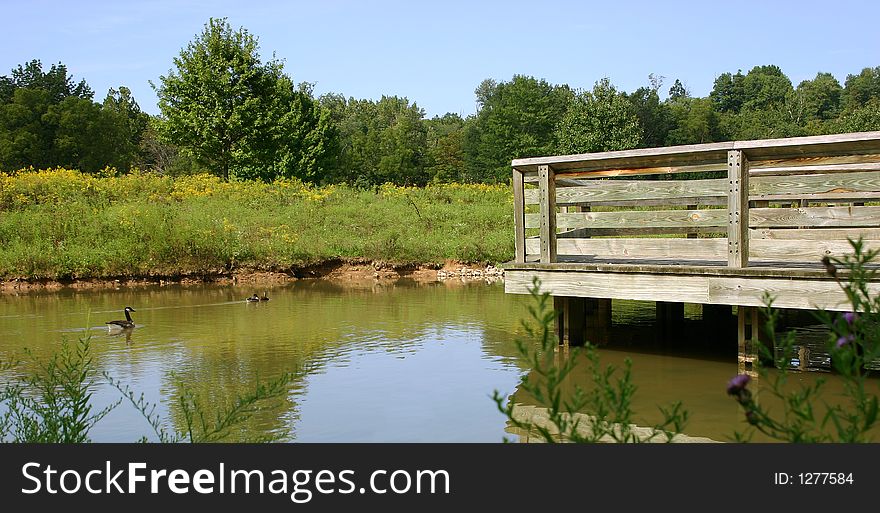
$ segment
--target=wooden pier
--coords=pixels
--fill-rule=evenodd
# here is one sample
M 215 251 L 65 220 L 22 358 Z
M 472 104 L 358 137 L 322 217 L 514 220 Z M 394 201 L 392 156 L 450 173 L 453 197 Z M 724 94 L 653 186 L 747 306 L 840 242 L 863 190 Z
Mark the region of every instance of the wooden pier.
M 820 259 L 853 252 L 848 239 L 864 239 L 868 248 L 880 248 L 880 131 L 811 137 L 731 142 L 521 159 L 512 161 L 516 248 L 515 260 L 505 265 L 505 291 L 526 294 L 535 276 L 541 280 L 542 289 L 555 296 L 560 340 L 574 344 L 603 338 L 609 327 L 612 298 L 658 301 L 658 318 L 670 320 L 679 315 L 681 303 L 738 306 L 740 363 L 748 369 L 757 349 L 757 307 L 763 306 L 765 293 L 772 294 L 776 308 L 849 310 L 849 304 L 838 283 L 825 271 Z M 880 293 L 880 282 L 870 284 L 875 293 Z

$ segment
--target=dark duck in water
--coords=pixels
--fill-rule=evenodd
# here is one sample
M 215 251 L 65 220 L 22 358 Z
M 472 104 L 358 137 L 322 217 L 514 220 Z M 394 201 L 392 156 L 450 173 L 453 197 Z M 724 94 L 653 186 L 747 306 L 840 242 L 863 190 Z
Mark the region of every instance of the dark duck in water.
M 128 306 L 124 309 L 126 320 L 116 320 L 107 322 L 108 328 L 110 330 L 117 330 L 132 329 L 135 325 L 130 315 L 130 312 L 134 312 L 136 311 L 132 308 Z

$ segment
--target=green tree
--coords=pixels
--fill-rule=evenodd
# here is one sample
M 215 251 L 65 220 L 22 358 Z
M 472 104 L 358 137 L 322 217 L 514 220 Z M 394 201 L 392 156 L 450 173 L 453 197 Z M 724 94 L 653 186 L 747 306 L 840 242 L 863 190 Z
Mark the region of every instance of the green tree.
M 40 61 L 35 60 L 13 70 L 10 76 L 0 77 L 0 168 L 11 170 L 32 166 L 38 168 L 61 166 L 93 172 L 109 166 L 127 171 L 137 157 L 139 141 L 147 120 L 127 88 L 111 89 L 103 104 L 93 103 L 93 92 L 84 81 L 74 83 L 63 64 L 52 65 L 48 72 L 43 72 Z
M 660 101 L 658 90 L 662 85 L 662 81 L 651 74 L 651 87 L 639 87 L 632 93 L 626 96 L 632 106 L 632 111 L 637 117 L 641 130 L 640 147 L 656 147 L 664 145 L 670 129 L 671 120 L 668 105 Z M 681 86 L 680 82 L 676 81 L 677 86 Z
M 840 133 L 870 131 L 876 131 L 880 130 L 880 98 L 873 98 L 863 106 L 846 110 L 841 116 L 829 122 L 827 132 L 832 133 Z
M 127 87 L 121 85 L 118 89 L 110 89 L 101 106 L 102 114 L 111 130 L 108 143 L 113 146 L 115 150 L 108 165 L 119 169 L 126 170 L 145 161 L 141 148 L 141 142 L 148 127 L 150 118 L 147 114 L 142 111 Z
M 835 77 L 829 73 L 819 72 L 813 80 L 804 80 L 796 87 L 794 99 L 795 105 L 801 113 L 800 118 L 806 122 L 817 120 L 826 120 L 836 118 L 839 113 L 843 89 Z
M 642 138 L 642 130 L 633 108 L 625 93 L 620 92 L 611 84 L 609 79 L 605 78 L 596 83 L 591 91 L 584 91 L 578 94 L 560 121 L 556 130 L 557 150 L 563 153 L 575 153 L 596 152 L 627 149 L 639 146 Z
M 0 102 L 8 102 L 16 89 L 22 89 L 41 90 L 47 93 L 49 103 L 58 103 L 68 96 L 76 96 L 80 98 L 92 100 L 93 92 L 84 80 L 74 84 L 73 78 L 67 73 L 67 67 L 63 63 L 52 64 L 47 72 L 43 72 L 43 67 L 40 60 L 34 59 L 24 65 L 20 65 L 11 71 L 11 76 L 0 76 Z
M 567 85 L 551 85 L 547 81 L 516 74 L 511 81 L 498 83 L 491 79 L 483 81 L 475 92 L 479 109 L 472 126 L 465 133 L 466 163 L 478 180 L 493 181 L 506 181 L 510 175 L 510 161 L 515 158 L 539 156 L 552 154 L 555 150 L 553 137 L 556 125 L 567 109 L 573 97 L 573 93 Z
M 745 77 L 740 70 L 735 74 L 727 72 L 717 77 L 714 83 L 713 89 L 710 93 L 709 97 L 713 103 L 717 112 L 739 112 L 746 100 L 745 90 L 743 82 Z
M 434 182 L 462 182 L 474 180 L 466 171 L 464 149 L 465 125 L 467 121 L 455 113 L 448 113 L 441 117 L 437 116 L 425 122 L 427 133 L 427 162 L 426 173 Z
M 870 100 L 880 98 L 880 66 L 872 68 L 866 67 L 857 75 L 849 74 L 846 79 L 843 97 L 844 109 L 853 110 L 866 105 Z
M 762 109 L 779 108 L 784 106 L 793 89 L 790 79 L 784 74 L 778 66 L 771 65 L 756 66 L 750 70 L 742 80 L 742 86 L 744 93 L 743 109 L 757 110 Z
M 670 88 L 668 92 L 668 96 L 667 101 L 672 102 L 691 97 L 690 93 L 683 83 L 677 78 L 674 83 Z
M 325 146 L 323 137 L 333 129 L 326 125 L 329 119 L 311 97 L 309 87 L 296 88 L 290 78 L 284 74 L 282 63 L 274 59 L 263 63 L 258 55 L 258 39 L 243 28 L 233 31 L 226 19 L 211 18 L 199 36 L 187 45 L 174 60 L 175 69 L 160 78 L 160 85 L 156 87 L 160 109 L 166 121 L 161 125 L 166 139 L 192 155 L 200 163 L 226 179 L 232 176 L 269 179 L 279 176 L 297 176 L 314 181 L 320 173 Z
M 423 123 L 424 111 L 406 98 L 384 95 L 378 102 L 366 99 L 358 100 L 351 98 L 343 104 L 336 103 L 328 115 L 331 119 L 336 116 L 340 117 L 339 132 L 339 164 L 334 176 L 335 181 L 346 182 L 360 186 L 377 185 L 387 182 L 399 184 L 420 185 L 429 181 L 425 169 L 427 161 L 427 131 Z
M 673 126 L 668 133 L 666 145 L 674 145 L 695 144 L 713 142 L 720 140 L 719 127 L 719 116 L 715 110 L 713 100 L 709 98 L 690 98 L 686 97 L 668 101 Z

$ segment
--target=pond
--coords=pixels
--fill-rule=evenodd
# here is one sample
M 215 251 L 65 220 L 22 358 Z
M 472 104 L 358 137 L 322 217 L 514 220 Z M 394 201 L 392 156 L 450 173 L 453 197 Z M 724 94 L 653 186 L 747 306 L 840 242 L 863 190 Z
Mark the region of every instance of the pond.
M 302 280 L 281 286 L 176 285 L 0 295 L 0 358 L 28 360 L 23 349 L 44 360 L 59 349 L 61 342 L 89 335 L 96 367 L 157 405 L 156 413 L 179 429 L 183 423 L 173 399 L 186 390 L 200 398 L 210 413 L 261 382 L 291 370 L 297 374 L 284 397 L 256 415 L 231 440 L 262 432 L 274 432 L 290 442 L 500 442 L 505 438 L 516 439 L 490 397 L 495 389 L 506 395 L 515 394 L 518 381 L 529 370 L 517 359 L 514 339 L 524 336 L 521 325 L 530 299 L 503 293 L 503 284 L 398 281 L 344 284 L 323 280 Z M 736 345 L 731 337 L 719 337 L 717 326 L 683 337 L 680 343 L 656 342 L 653 303 L 614 301 L 614 340 L 600 352 L 604 361 L 621 365 L 626 357 L 632 358 L 636 386 L 636 417 L 650 423 L 658 420 L 656 405 L 681 400 L 692 414 L 686 434 L 728 441 L 735 430 L 745 428 L 736 404 L 724 394 L 725 384 L 736 372 Z M 156 438 L 142 414 L 125 401 L 91 431 L 93 441 L 125 442 Z M 123 307 L 131 306 L 136 327 L 128 333 L 110 334 L 104 322 L 123 318 Z M 93 391 L 97 408 L 119 399 L 120 391 L 101 383 Z M 686 324 L 701 325 L 699 305 L 686 305 Z M 249 304 L 243 298 L 265 291 L 271 300 Z M 585 372 L 573 378 L 587 383 Z

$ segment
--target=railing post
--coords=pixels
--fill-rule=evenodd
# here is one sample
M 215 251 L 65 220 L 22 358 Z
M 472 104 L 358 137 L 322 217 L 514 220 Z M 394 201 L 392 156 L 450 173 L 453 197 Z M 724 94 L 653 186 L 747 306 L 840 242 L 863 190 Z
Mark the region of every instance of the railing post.
M 540 215 L 540 263 L 555 263 L 557 259 L 556 220 L 556 199 L 555 172 L 547 165 L 538 165 Z
M 748 160 L 741 150 L 729 150 L 728 155 L 728 178 L 729 182 L 728 203 L 728 266 L 735 268 L 744 268 L 748 266 L 749 254 L 749 213 L 748 196 L 749 186 L 748 181 L 749 171 Z
M 512 181 L 514 208 L 515 242 L 515 255 L 514 262 L 523 264 L 526 260 L 525 244 L 524 187 L 524 177 L 522 172 L 514 167 L 512 174 Z

